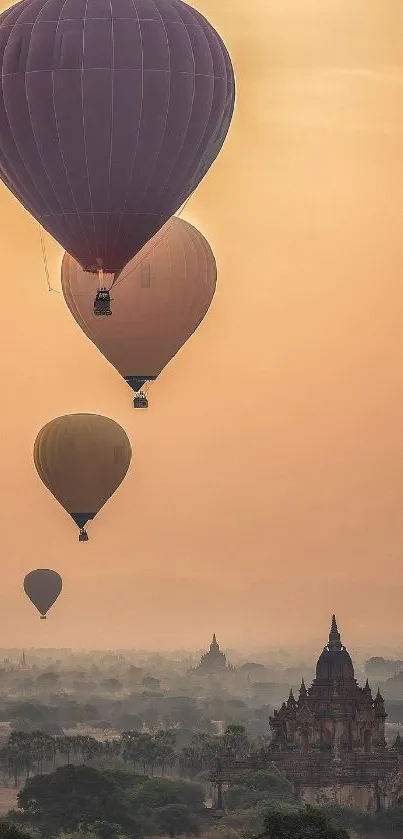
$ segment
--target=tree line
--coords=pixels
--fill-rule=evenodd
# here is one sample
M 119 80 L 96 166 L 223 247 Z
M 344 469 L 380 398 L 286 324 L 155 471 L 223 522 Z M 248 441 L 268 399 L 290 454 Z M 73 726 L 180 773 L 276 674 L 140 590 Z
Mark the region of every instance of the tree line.
M 224 795 L 224 810 L 221 814 L 219 835 L 213 837 L 217 816 L 207 805 L 203 767 L 210 768 L 213 758 L 231 755 L 236 758 L 257 754 L 266 745 L 249 739 L 241 726 L 229 726 L 221 737 L 194 734 L 191 744 L 178 750 L 175 743 L 175 732 L 161 730 L 152 735 L 142 731 L 127 731 L 116 741 L 101 743 L 90 737 L 51 737 L 40 732 L 31 734 L 14 732 L 0 754 L 5 773 L 20 770 L 26 781 L 18 794 L 18 810 L 8 813 L 8 820 L 46 839 L 65 832 L 72 839 L 142 839 L 146 836 L 189 836 L 203 834 L 204 839 L 309 839 L 347 839 L 349 832 L 365 837 L 394 835 L 395 839 L 403 839 L 403 807 L 398 807 L 373 815 L 334 805 L 317 808 L 304 807 L 295 801 L 291 784 L 268 767 L 264 770 L 240 772 Z M 176 763 L 171 778 L 161 777 L 168 766 Z M 182 770 L 183 778 L 174 777 L 179 765 Z M 150 767 L 159 772 L 160 777 L 152 777 Z M 64 764 L 56 766 L 61 758 Z
M 134 773 L 165 776 L 168 772 L 191 778 L 212 767 L 216 759 L 225 756 L 236 758 L 245 758 L 249 755 L 262 753 L 267 745 L 263 737 L 249 738 L 244 727 L 230 724 L 222 735 L 213 735 L 204 732 L 192 733 L 186 746 L 180 746 L 177 741 L 179 736 L 178 731 L 161 729 L 153 733 L 135 730 L 124 731 L 119 738 L 101 741 L 86 735 L 50 735 L 40 731 L 29 732 L 13 731 L 5 744 L 0 750 L 0 768 L 4 778 L 12 779 L 16 788 L 22 779 L 52 771 L 62 764 L 95 764 L 102 767 L 119 766 L 119 763 L 130 764 Z
M 147 837 L 172 837 L 202 835 L 203 839 L 241 839 L 245 836 L 255 839 L 350 839 L 347 831 L 332 824 L 326 812 L 317 808 L 300 806 L 274 798 L 269 774 L 250 779 L 251 788 L 260 788 L 261 816 L 258 829 L 250 832 L 236 831 L 223 823 L 217 830 L 216 821 L 204 806 L 204 790 L 202 785 L 191 781 L 153 778 L 116 771 L 100 771 L 92 767 L 67 765 L 47 775 L 38 775 L 29 779 L 18 795 L 19 810 L 9 812 L 8 823 L 0 824 L 0 839 L 51 839 L 56 836 L 65 839 L 143 839 Z

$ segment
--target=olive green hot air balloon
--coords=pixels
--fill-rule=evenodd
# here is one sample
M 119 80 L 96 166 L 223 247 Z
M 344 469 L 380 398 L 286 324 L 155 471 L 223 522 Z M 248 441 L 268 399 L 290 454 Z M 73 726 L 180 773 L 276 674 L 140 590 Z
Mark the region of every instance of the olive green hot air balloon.
M 175 217 L 166 223 L 151 241 L 131 260 L 117 277 L 105 276 L 104 281 L 112 291 L 112 317 L 95 317 L 93 302 L 95 286 L 91 286 L 92 279 L 69 254 L 65 253 L 62 264 L 61 279 L 64 298 L 71 313 L 83 331 L 135 391 L 139 391 L 145 383 L 154 380 L 195 331 L 208 311 L 216 289 L 217 270 L 214 255 L 204 236 L 193 226 L 182 219 Z
M 73 519 L 80 529 L 79 541 L 87 541 L 88 537 L 85 528 L 86 523 L 93 519 L 124 479 L 130 465 L 132 453 L 130 442 L 125 432 L 118 423 L 109 418 L 94 414 L 72 414 L 53 419 L 42 428 L 36 439 L 34 447 L 34 461 L 39 476 L 45 485 Z
M 24 590 L 27 595 L 40 614 L 40 619 L 46 619 L 47 613 L 56 601 L 62 590 L 62 578 L 58 573 L 50 569 L 36 569 L 27 574 L 24 580 Z

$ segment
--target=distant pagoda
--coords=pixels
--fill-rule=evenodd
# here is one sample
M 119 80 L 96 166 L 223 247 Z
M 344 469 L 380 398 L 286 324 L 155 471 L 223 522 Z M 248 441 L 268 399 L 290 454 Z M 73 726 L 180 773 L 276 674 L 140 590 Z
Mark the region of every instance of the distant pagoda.
M 212 641 L 210 645 L 209 651 L 202 655 L 199 665 L 192 671 L 195 672 L 202 673 L 208 675 L 220 674 L 231 668 L 227 663 L 225 654 L 220 649 L 214 632 Z

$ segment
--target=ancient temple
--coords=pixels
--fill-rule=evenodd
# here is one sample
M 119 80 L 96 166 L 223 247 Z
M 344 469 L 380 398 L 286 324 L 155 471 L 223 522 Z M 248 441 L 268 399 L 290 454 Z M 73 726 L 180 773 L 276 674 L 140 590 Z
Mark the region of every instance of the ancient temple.
M 232 783 L 237 772 L 260 769 L 276 770 L 292 782 L 296 798 L 306 803 L 317 804 L 334 803 L 351 806 L 371 813 L 403 802 L 403 743 L 399 734 L 392 748 L 388 748 L 385 739 L 385 706 L 379 688 L 374 698 L 368 682 L 361 688 L 355 678 L 352 660 L 340 637 L 335 617 L 333 614 L 328 642 L 318 658 L 315 678 L 308 690 L 302 680 L 298 698 L 291 691 L 287 701 L 270 719 L 272 741 L 264 752 L 241 760 L 223 757 L 212 772 L 211 779 L 216 791 L 216 802 L 222 802 L 226 785 Z
M 320 654 L 316 668 L 316 676 L 308 691 L 302 681 L 298 699 L 295 699 L 291 690 L 288 699 L 269 721 L 273 734 L 272 747 L 276 750 L 295 750 L 304 753 L 312 750 L 356 753 L 380 751 L 385 749 L 385 714 L 384 701 L 378 689 L 374 699 L 367 679 L 364 689 L 359 686 L 354 675 L 354 668 L 350 655 L 341 642 L 335 617 L 333 614 L 328 643 Z
M 224 672 L 228 667 L 225 654 L 221 651 L 215 635 L 213 633 L 213 638 L 208 652 L 202 655 L 199 666 L 195 670 L 200 673 L 201 672 L 205 674 L 219 674 Z

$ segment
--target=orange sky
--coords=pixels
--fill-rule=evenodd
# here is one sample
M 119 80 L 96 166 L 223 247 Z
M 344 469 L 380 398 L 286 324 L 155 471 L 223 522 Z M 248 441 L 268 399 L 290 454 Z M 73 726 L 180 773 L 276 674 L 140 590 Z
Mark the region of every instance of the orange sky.
M 216 0 L 198 0 L 197 6 L 221 32 L 231 52 L 237 77 L 238 103 L 230 135 L 219 158 L 183 214 L 201 230 L 215 251 L 219 272 L 217 296 L 203 325 L 153 386 L 149 412 L 133 411 L 130 391 L 78 329 L 59 294 L 47 293 L 37 225 L 4 188 L 0 187 L 2 304 L 0 308 L 2 409 L 0 439 L 2 495 L 0 645 L 43 645 L 168 648 L 206 645 L 214 629 L 224 646 L 324 644 L 331 612 L 336 610 L 346 643 L 402 646 L 401 591 L 403 572 L 403 58 L 401 43 L 403 12 L 400 0 Z M 134 456 L 128 478 L 91 526 L 89 544 L 78 544 L 75 526 L 41 484 L 32 463 L 31 449 L 39 428 L 56 415 L 78 411 L 95 411 L 119 420 L 131 438 Z M 65 579 L 65 590 L 47 622 L 41 622 L 21 591 L 23 574 L 37 566 L 57 569 Z M 62 251 L 46 236 L 53 285 L 58 287 Z

